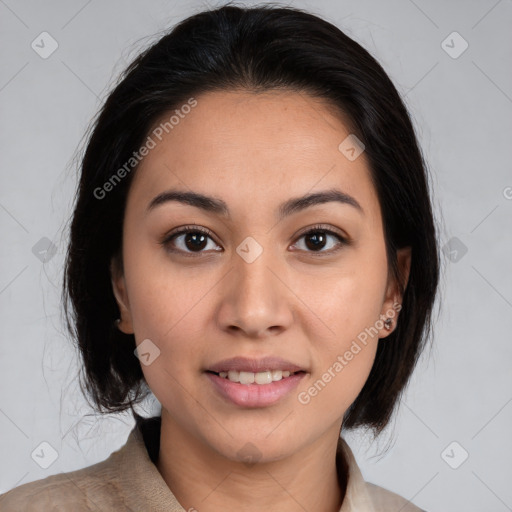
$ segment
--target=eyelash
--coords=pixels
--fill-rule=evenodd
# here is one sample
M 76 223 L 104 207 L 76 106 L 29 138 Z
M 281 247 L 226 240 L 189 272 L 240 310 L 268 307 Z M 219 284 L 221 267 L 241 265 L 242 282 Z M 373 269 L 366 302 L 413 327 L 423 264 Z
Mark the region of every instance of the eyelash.
M 169 252 L 175 253 L 179 253 L 188 257 L 200 257 L 203 251 L 195 252 L 191 252 L 183 251 L 179 249 L 169 248 L 170 242 L 179 236 L 184 234 L 195 233 L 201 233 L 208 236 L 213 240 L 213 234 L 209 229 L 196 226 L 184 226 L 177 231 L 166 234 L 160 242 Z M 349 245 L 351 241 L 337 232 L 321 225 L 316 225 L 299 235 L 298 240 L 314 233 L 322 233 L 333 236 L 338 239 L 339 242 L 337 248 L 326 251 L 305 251 L 308 253 L 316 257 L 322 257 L 325 255 L 331 255 L 338 252 L 344 246 Z

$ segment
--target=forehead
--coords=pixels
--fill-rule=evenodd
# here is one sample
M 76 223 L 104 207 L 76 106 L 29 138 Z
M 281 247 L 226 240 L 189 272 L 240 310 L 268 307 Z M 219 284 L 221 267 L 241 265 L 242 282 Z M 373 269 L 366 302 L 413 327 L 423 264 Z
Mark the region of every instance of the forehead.
M 178 187 L 222 198 L 234 207 L 256 203 L 262 208 L 281 202 L 285 198 L 335 187 L 353 196 L 371 212 L 378 204 L 364 152 L 351 162 L 338 147 L 351 133 L 348 125 L 334 108 L 326 102 L 302 93 L 287 91 L 269 91 L 262 93 L 242 91 L 207 92 L 195 98 L 197 102 L 194 108 L 180 110 L 166 130 L 159 129 L 159 138 L 152 135 L 154 129 L 169 120 L 174 112 L 166 113 L 154 126 L 150 133 L 156 144 L 144 158 L 136 171 L 130 192 L 132 202 L 148 202 L 156 195 L 169 188 Z

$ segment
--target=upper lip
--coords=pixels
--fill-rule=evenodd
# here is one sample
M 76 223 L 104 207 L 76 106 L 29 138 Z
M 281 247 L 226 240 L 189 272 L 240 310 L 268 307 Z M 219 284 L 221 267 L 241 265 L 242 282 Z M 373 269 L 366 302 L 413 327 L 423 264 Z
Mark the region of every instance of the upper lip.
M 243 371 L 256 373 L 263 372 L 267 370 L 280 370 L 294 372 L 301 371 L 305 371 L 305 369 L 298 365 L 279 357 L 268 356 L 258 359 L 254 359 L 243 357 L 236 357 L 222 360 L 208 367 L 206 371 L 211 371 L 217 373 L 230 371 Z

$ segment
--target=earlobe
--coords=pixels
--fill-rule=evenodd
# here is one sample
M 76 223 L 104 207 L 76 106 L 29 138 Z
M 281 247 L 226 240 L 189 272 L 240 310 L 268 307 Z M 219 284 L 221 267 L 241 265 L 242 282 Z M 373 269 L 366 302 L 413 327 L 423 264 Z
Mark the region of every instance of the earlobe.
M 125 278 L 123 274 L 119 269 L 118 262 L 113 258 L 110 265 L 110 269 L 112 289 L 120 312 L 120 319 L 115 321 L 118 329 L 126 334 L 134 334 L 132 323 L 130 308 L 127 294 Z

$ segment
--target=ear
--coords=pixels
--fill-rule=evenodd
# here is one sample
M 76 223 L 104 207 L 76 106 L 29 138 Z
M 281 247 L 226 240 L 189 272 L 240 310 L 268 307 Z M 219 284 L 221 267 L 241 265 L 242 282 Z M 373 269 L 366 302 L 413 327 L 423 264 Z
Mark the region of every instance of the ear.
M 405 290 L 409 277 L 411 261 L 411 247 L 405 247 L 397 250 L 397 263 L 399 274 L 399 281 L 392 275 L 388 275 L 388 280 L 385 297 L 381 312 L 381 321 L 391 317 L 391 327 L 389 330 L 383 327 L 379 332 L 379 338 L 384 338 L 391 334 L 396 327 L 399 313 L 402 307 L 403 294 L 402 289 Z
M 123 270 L 118 257 L 114 256 L 111 261 L 110 266 L 111 281 L 114 295 L 120 311 L 120 321 L 117 326 L 119 330 L 127 334 L 134 334 L 130 309 Z

